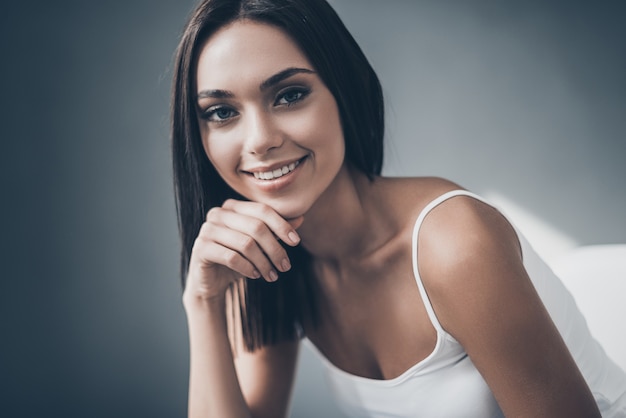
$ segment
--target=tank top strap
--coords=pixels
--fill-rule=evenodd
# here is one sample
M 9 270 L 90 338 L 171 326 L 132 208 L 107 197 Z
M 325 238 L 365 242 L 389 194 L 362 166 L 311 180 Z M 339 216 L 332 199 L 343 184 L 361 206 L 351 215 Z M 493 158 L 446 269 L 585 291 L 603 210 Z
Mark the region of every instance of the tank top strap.
M 466 196 L 471 197 L 485 203 L 488 203 L 483 199 L 475 194 L 465 190 L 453 190 L 443 194 L 436 198 L 426 205 L 419 215 L 414 226 L 412 236 L 412 263 L 414 275 L 419 291 L 428 315 L 431 322 L 438 333 L 447 334 L 438 320 L 431 303 L 419 273 L 418 258 L 418 242 L 419 232 L 422 224 L 427 215 L 436 207 L 440 204 L 453 197 L 460 196 Z

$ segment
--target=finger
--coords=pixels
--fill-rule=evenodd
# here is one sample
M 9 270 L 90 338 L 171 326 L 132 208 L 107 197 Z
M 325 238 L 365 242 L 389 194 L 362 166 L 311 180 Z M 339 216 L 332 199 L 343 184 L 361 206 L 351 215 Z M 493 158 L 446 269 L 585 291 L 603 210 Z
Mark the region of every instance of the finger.
M 256 202 L 245 202 L 232 199 L 228 199 L 221 207 L 231 210 L 240 214 L 256 218 L 264 222 L 275 235 L 288 245 L 295 246 L 300 242 L 300 238 L 293 226 L 273 209 L 267 205 Z
M 290 225 L 295 229 L 297 229 L 303 224 L 304 220 L 304 216 L 298 216 L 300 217 L 289 219 L 287 220 Z
M 261 275 L 254 265 L 237 252 L 212 241 L 202 241 L 201 243 L 197 240 L 193 250 L 193 258 L 197 258 L 205 264 L 212 264 L 225 266 L 232 271 L 244 277 L 255 278 L 260 278 Z
M 275 281 L 278 277 L 277 273 L 271 261 L 258 243 L 256 238 L 233 228 L 229 227 L 227 223 L 223 224 L 218 224 L 206 223 L 203 231 L 201 229 L 202 236 L 207 236 L 209 240 L 238 253 L 254 266 L 263 276 L 266 280 Z M 286 254 L 284 250 L 278 243 L 269 230 L 265 227 L 265 234 L 271 236 L 270 240 L 274 242 L 274 245 L 280 249 L 279 262 L 286 258 Z M 223 215 L 227 218 L 233 215 L 233 212 L 224 212 Z M 247 223 L 260 221 L 249 218 Z M 277 267 L 283 265 L 278 263 Z M 287 271 L 282 268 L 281 271 Z M 241 215 L 234 214 L 240 217 Z
M 291 267 L 290 261 L 285 250 L 280 244 L 276 236 L 263 221 L 253 217 L 225 210 L 213 215 L 214 222 L 223 225 L 227 229 L 240 232 L 246 235 L 236 238 L 242 240 L 242 243 L 238 245 L 237 250 L 243 246 L 246 248 L 250 247 L 251 253 L 245 253 L 246 258 L 249 255 L 256 257 L 249 260 L 263 270 L 264 266 L 257 264 L 258 256 L 255 249 L 252 248 L 253 243 L 258 245 L 259 249 L 269 260 L 278 270 L 283 272 L 288 271 Z M 230 241 L 228 245 L 237 245 L 237 243 Z

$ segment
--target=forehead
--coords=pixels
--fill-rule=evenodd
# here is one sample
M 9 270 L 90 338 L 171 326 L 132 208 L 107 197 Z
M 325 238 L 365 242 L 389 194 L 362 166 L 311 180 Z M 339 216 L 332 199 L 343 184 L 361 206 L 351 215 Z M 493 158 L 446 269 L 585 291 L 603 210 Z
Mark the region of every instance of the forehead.
M 307 58 L 293 40 L 283 30 L 268 24 L 245 20 L 232 23 L 220 29 L 207 40 L 202 47 L 199 57 L 197 71 L 197 80 L 198 90 L 209 88 L 229 89 L 244 82 L 259 83 L 268 77 L 286 68 L 295 67 L 313 69 Z

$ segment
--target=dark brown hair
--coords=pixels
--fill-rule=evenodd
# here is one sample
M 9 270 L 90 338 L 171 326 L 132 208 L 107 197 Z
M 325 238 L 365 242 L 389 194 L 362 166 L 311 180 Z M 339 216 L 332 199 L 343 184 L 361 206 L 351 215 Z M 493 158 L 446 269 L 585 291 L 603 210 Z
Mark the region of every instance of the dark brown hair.
M 182 241 L 181 262 L 181 278 L 184 287 L 193 244 L 209 208 L 222 205 L 227 198 L 243 199 L 224 182 L 209 161 L 203 149 L 196 114 L 195 92 L 197 59 L 204 41 L 220 28 L 236 20 L 245 19 L 266 23 L 280 28 L 293 39 L 307 57 L 337 102 L 346 146 L 346 161 L 371 179 L 381 171 L 383 158 L 384 110 L 381 86 L 373 69 L 357 44 L 331 6 L 324 0 L 204 0 L 196 7 L 185 27 L 176 53 L 171 106 L 171 130 L 174 183 L 179 229 Z M 293 267 L 276 282 L 270 283 L 260 280 L 245 279 L 232 289 L 239 299 L 244 343 L 248 350 L 287 339 L 297 338 L 300 326 L 305 323 L 315 323 L 315 288 L 308 254 L 301 247 L 287 248 Z

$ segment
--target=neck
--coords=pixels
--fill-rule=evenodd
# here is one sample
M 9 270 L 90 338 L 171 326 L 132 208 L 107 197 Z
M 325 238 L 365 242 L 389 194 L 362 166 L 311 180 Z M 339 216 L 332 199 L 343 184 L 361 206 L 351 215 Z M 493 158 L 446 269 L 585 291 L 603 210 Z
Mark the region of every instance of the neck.
M 302 245 L 316 260 L 337 263 L 357 259 L 366 254 L 378 245 L 385 238 L 382 233 L 384 228 L 377 227 L 385 224 L 384 211 L 380 210 L 380 205 L 375 196 L 373 183 L 362 173 L 344 166 L 330 186 L 305 215 L 305 221 L 298 231 L 302 239 Z

